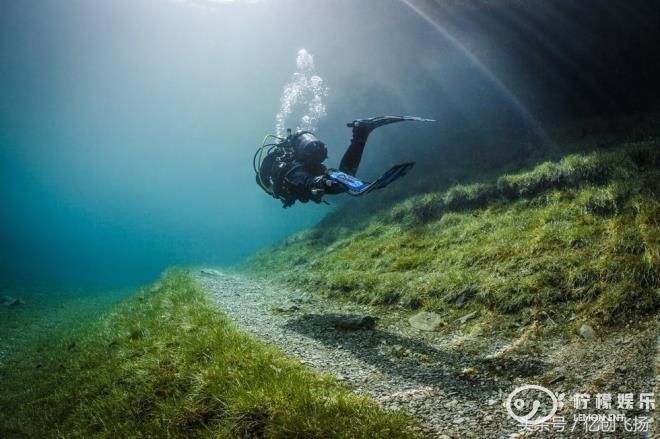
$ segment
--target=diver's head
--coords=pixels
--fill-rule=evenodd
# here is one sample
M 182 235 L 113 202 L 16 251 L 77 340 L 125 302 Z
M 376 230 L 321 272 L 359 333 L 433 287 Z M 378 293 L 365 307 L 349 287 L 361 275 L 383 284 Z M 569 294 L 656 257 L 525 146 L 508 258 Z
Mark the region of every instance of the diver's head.
M 311 132 L 306 131 L 302 131 L 293 134 L 290 139 L 290 143 L 293 149 L 296 158 L 300 161 L 307 164 L 321 164 L 327 157 L 327 149 L 325 144 L 315 137 Z

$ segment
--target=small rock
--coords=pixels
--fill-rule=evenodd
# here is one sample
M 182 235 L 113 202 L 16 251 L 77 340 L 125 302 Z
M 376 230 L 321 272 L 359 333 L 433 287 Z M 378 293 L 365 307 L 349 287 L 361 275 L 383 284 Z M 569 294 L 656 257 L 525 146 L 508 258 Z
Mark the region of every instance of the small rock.
M 550 385 L 555 384 L 561 381 L 565 380 L 565 378 L 566 378 L 564 374 L 560 373 L 548 381 L 549 386 Z
M 283 305 L 276 308 L 276 311 L 286 313 L 290 312 L 294 312 L 300 310 L 300 307 L 294 304 L 290 304 L 286 305 Z
M 466 301 L 466 295 L 463 293 L 461 293 L 454 301 L 454 305 L 455 305 L 459 307 L 463 306 Z
M 616 370 L 616 372 L 623 374 L 625 374 L 627 370 L 626 366 L 625 366 L 619 365 L 621 366 L 617 366 L 615 370 Z
M 586 340 L 593 340 L 596 336 L 596 334 L 594 330 L 590 325 L 584 324 L 580 327 L 580 328 L 578 332 L 579 335 Z
M 9 296 L 4 296 L 0 298 L 0 304 L 10 307 L 16 307 L 14 306 L 24 305 L 25 303 L 23 300 Z
M 412 402 L 420 402 L 426 399 L 431 396 L 435 395 L 435 391 L 430 387 L 426 387 L 422 388 L 396 392 L 383 398 L 382 401 L 398 400 L 402 400 Z
M 489 399 L 487 402 L 488 405 L 491 406 L 496 404 L 497 402 L 497 400 L 493 399 Z
M 444 404 L 444 408 L 450 408 L 454 407 L 458 405 L 458 400 L 456 399 L 454 399 Z
M 473 319 L 478 316 L 479 311 L 474 311 L 472 312 L 467 314 L 455 320 L 456 325 L 457 324 L 464 324 L 468 321 Z
M 333 326 L 338 329 L 347 330 L 371 330 L 375 328 L 377 318 L 370 316 L 346 316 L 337 319 L 333 322 Z
M 463 290 L 454 300 L 454 305 L 460 307 L 464 305 L 468 300 L 472 298 L 478 293 L 478 289 L 474 286 L 469 286 Z
M 15 300 L 8 305 L 8 306 L 13 307 L 23 305 L 25 305 L 25 303 L 23 300 L 19 299 L 15 299 Z
M 313 302 L 309 294 L 303 294 L 299 296 L 292 298 L 292 301 L 299 304 L 305 304 Z
M 421 311 L 417 314 L 409 319 L 409 323 L 413 328 L 424 331 L 433 331 L 437 330 L 441 326 L 445 324 L 439 315 L 432 312 Z

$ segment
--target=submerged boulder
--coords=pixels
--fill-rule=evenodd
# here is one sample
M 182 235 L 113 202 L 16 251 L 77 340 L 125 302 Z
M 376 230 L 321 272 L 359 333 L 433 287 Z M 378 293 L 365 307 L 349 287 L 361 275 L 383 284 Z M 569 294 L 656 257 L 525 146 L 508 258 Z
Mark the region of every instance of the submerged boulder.
M 413 328 L 424 331 L 436 331 L 439 327 L 444 325 L 444 322 L 438 314 L 431 312 L 422 311 L 417 314 L 409 319 L 409 323 Z
M 583 338 L 586 340 L 592 340 L 596 338 L 596 334 L 594 330 L 591 326 L 587 324 L 583 324 L 579 329 L 578 334 Z
M 462 325 L 471 320 L 475 318 L 479 315 L 479 311 L 478 310 L 469 313 L 455 320 L 455 324 Z
M 13 307 L 23 305 L 25 305 L 25 303 L 22 299 L 16 298 L 14 298 L 10 296 L 2 296 L 0 299 L 0 304 L 9 307 Z

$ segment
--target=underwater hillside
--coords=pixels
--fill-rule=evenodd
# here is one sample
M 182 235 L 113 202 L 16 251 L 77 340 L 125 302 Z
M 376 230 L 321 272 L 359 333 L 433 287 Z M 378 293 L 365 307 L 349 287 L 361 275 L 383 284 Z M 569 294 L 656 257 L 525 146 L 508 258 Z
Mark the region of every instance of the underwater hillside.
M 660 143 L 652 140 L 569 154 L 558 160 L 543 160 L 513 172 L 466 175 L 462 184 L 448 185 L 437 191 L 381 198 L 361 209 L 352 202 L 340 206 L 314 228 L 300 232 L 246 260 L 238 269 L 250 276 L 294 291 L 315 293 L 359 312 L 377 318 L 377 334 L 350 350 L 385 372 L 404 378 L 414 377 L 409 396 L 393 404 L 370 385 L 358 384 L 388 408 L 404 408 L 423 422 L 423 432 L 448 438 L 471 433 L 483 437 L 517 431 L 501 413 L 503 395 L 509 394 L 508 405 L 518 390 L 532 382 L 554 391 L 556 397 L 633 392 L 651 397 L 657 386 L 660 364 L 658 331 L 660 298 Z M 332 319 L 287 306 L 276 309 L 290 313 L 296 327 L 332 346 L 354 343 L 334 333 L 314 332 Z M 564 405 L 562 409 L 551 408 L 555 420 L 579 419 L 578 406 Z M 531 431 L 553 437 L 562 431 L 561 423 L 544 430 L 537 425 Z M 647 421 L 649 407 L 624 415 Z M 625 429 L 631 438 L 652 430 L 643 427 Z
M 252 273 L 296 287 L 362 303 L 402 307 L 409 310 L 423 309 L 437 312 L 449 321 L 466 310 L 479 310 L 482 319 L 503 322 L 502 317 L 539 318 L 540 314 L 563 320 L 572 317 L 566 331 L 588 319 L 609 326 L 655 317 L 660 305 L 660 143 L 650 141 L 623 145 L 589 153 L 567 155 L 559 161 L 547 161 L 521 172 L 501 175 L 490 180 L 476 180 L 450 186 L 441 191 L 419 194 L 380 208 L 356 221 L 350 210 L 354 205 L 342 206 L 315 228 L 290 236 L 277 245 L 249 259 L 244 268 Z

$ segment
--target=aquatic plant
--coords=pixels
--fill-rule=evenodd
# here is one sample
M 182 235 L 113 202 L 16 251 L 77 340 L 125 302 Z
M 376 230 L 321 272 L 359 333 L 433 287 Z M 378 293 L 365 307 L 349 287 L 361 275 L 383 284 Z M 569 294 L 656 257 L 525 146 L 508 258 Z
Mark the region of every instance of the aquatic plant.
M 3 384 L 0 394 L 0 437 L 303 437 L 414 437 L 409 419 L 402 414 L 382 411 L 370 399 L 353 394 L 336 384 L 331 377 L 315 373 L 270 347 L 235 329 L 184 270 L 170 270 L 160 281 L 120 304 L 100 320 L 63 328 L 34 342 L 1 368 Z

